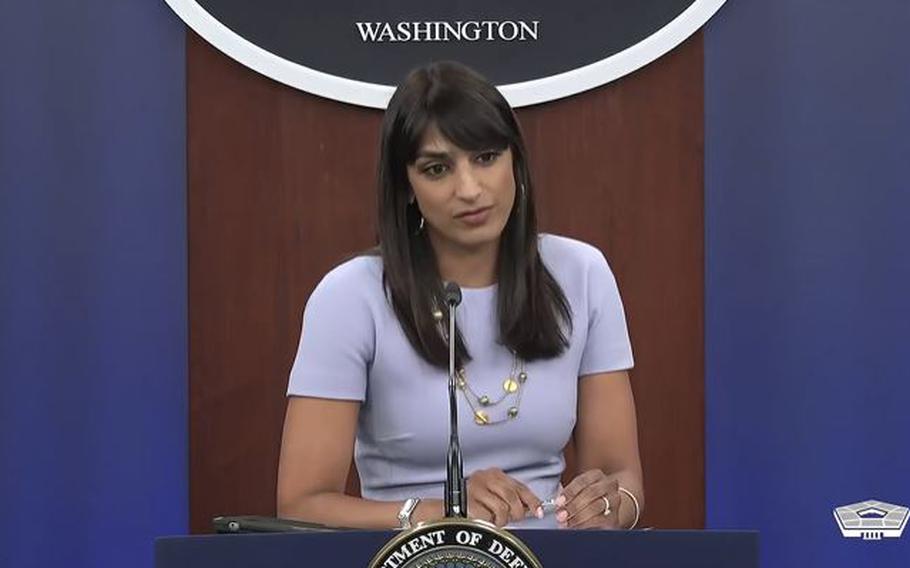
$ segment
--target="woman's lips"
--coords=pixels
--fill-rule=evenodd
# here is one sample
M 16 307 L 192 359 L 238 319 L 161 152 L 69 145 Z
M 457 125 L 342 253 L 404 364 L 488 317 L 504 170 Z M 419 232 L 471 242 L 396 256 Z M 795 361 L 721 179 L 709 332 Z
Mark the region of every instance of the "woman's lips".
M 477 226 L 484 224 L 487 220 L 492 206 L 480 208 L 458 214 L 456 218 L 468 225 Z

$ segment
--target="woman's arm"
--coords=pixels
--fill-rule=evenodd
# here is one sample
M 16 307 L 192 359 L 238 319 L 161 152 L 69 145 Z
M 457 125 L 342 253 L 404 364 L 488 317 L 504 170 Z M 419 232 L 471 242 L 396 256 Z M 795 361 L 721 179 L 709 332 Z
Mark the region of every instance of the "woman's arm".
M 643 512 L 644 496 L 638 442 L 635 406 L 627 371 L 591 374 L 579 379 L 578 405 L 575 438 L 579 475 L 564 489 L 566 526 L 572 527 L 611 526 L 628 529 L 635 520 L 635 506 L 628 496 L 618 491 L 617 485 L 634 494 Z M 611 502 L 611 508 L 619 514 L 611 520 L 603 516 L 604 504 L 601 495 L 607 495 Z
M 279 517 L 304 520 L 331 526 L 370 529 L 389 529 L 398 527 L 397 515 L 404 502 L 379 502 L 349 496 L 344 493 L 347 476 L 351 465 L 360 402 L 306 397 L 290 397 L 285 420 L 278 474 L 277 505 Z M 412 516 L 412 523 L 443 517 L 443 506 L 440 500 L 425 500 L 420 503 Z
M 279 464 L 277 499 L 278 515 L 283 518 L 297 519 L 331 526 L 368 529 L 386 529 L 399 527 L 397 516 L 404 501 L 389 502 L 373 501 L 349 496 L 344 493 L 352 456 L 360 402 L 306 397 L 290 397 L 287 409 Z M 469 515 L 503 526 L 511 521 L 516 522 L 537 511 L 541 501 L 525 486 L 496 469 L 473 473 L 468 481 L 469 499 Z M 444 505 L 441 499 L 422 499 L 412 515 L 412 524 L 444 517 Z

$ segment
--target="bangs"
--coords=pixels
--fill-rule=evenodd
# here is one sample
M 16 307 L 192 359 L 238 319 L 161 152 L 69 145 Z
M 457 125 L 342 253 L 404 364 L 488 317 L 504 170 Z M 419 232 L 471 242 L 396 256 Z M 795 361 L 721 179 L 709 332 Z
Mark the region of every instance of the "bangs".
M 451 91 L 439 85 L 435 85 L 426 95 L 426 102 L 419 111 L 413 113 L 404 129 L 406 154 L 405 163 L 413 163 L 416 159 L 422 137 L 429 125 L 435 125 L 442 136 L 465 151 L 503 150 L 512 145 L 517 134 L 503 118 L 503 111 L 511 116 L 511 111 L 507 106 L 501 109 L 481 93 L 476 91 L 467 93 Z

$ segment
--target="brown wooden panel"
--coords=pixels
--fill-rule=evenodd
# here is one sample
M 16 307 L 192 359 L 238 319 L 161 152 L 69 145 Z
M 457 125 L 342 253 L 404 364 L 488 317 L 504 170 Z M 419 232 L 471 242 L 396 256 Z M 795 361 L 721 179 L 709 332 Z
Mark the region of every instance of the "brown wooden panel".
M 190 33 L 188 39 L 188 167 L 190 362 L 190 479 L 191 531 L 207 532 L 212 515 L 230 513 L 274 514 L 278 452 L 285 405 L 284 393 L 299 331 L 302 305 L 322 274 L 349 254 L 373 243 L 375 150 L 381 113 L 338 104 L 289 89 L 245 69 Z
M 349 254 L 374 244 L 375 168 L 380 113 L 311 96 L 273 82 L 237 64 L 188 31 L 188 181 L 190 356 L 190 514 L 192 532 L 208 532 L 211 516 L 230 513 L 273 514 L 278 451 L 285 404 L 284 392 L 298 337 L 302 305 L 322 274 Z M 701 527 L 704 520 L 703 405 L 702 43 L 699 34 L 666 57 L 623 80 L 565 100 L 520 110 L 538 186 L 542 228 L 597 243 L 608 255 L 621 285 L 631 328 L 637 364 L 633 379 L 638 405 L 648 505 L 647 524 L 663 527 Z
M 665 528 L 698 528 L 704 525 L 704 470 L 703 193 L 703 51 L 700 33 L 663 58 L 614 84 L 560 101 L 519 111 L 534 169 L 542 230 L 569 235 L 597 245 L 605 252 L 617 277 L 628 317 L 636 364 L 631 376 L 637 404 L 647 503 L 644 524 Z

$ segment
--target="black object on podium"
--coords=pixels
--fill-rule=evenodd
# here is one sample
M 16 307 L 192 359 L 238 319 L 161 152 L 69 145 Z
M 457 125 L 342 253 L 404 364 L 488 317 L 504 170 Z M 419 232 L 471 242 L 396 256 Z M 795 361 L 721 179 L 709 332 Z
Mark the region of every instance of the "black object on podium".
M 527 545 L 547 568 L 594 566 L 635 568 L 758 568 L 758 533 L 745 531 L 640 530 L 630 531 L 587 530 L 510 530 Z M 316 531 L 312 532 L 261 534 L 209 535 L 158 538 L 155 545 L 155 568 L 299 568 L 329 566 L 352 568 L 367 567 L 376 554 L 396 533 L 350 530 L 337 532 Z

